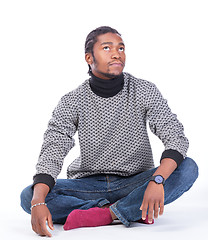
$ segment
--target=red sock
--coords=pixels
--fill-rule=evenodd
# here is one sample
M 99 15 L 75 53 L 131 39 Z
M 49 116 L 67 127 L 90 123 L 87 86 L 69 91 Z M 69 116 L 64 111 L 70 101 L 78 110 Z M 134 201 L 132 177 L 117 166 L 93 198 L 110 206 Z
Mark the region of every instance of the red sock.
M 148 220 L 148 215 L 146 215 L 146 219 L 144 221 L 142 218 L 138 221 L 139 223 L 148 224 L 153 224 L 154 223 L 154 219 L 152 219 L 152 223 L 149 223 Z
M 65 229 L 63 230 L 68 230 L 83 227 L 94 227 L 107 225 L 113 222 L 109 208 L 102 208 L 94 207 L 96 208 L 91 208 L 87 210 L 82 210 L 78 209 L 74 210 L 69 214 L 65 223 L 63 227 Z

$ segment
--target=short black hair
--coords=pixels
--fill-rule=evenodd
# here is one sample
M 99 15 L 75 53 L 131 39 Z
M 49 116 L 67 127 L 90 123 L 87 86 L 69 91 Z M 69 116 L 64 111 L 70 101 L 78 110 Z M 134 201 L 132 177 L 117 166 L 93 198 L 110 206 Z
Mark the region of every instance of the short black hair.
M 100 35 L 108 33 L 114 33 L 119 35 L 120 37 L 121 35 L 117 30 L 112 28 L 108 26 L 103 26 L 99 27 L 90 32 L 87 36 L 85 43 L 85 54 L 87 53 L 91 53 L 94 59 L 93 49 L 94 45 L 97 41 L 97 37 Z M 89 64 L 88 67 L 89 65 L 89 69 L 88 73 L 90 74 L 91 72 L 91 68 Z
M 97 41 L 97 37 L 100 35 L 108 33 L 114 33 L 119 35 L 120 37 L 121 35 L 117 30 L 112 28 L 108 26 L 102 26 L 100 27 L 99 27 L 89 33 L 86 39 L 85 44 L 85 53 L 92 53 L 93 55 L 93 49 L 94 45 Z

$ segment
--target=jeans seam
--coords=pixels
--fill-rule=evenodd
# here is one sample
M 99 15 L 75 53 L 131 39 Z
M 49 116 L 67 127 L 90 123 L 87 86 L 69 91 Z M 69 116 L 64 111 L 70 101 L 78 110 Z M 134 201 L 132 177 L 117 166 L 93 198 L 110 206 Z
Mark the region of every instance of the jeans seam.
M 111 191 L 110 186 L 110 182 L 111 184 L 110 179 L 108 175 L 106 175 L 107 185 L 107 191 L 110 192 Z
M 150 178 L 154 172 L 149 175 L 151 176 L 146 176 L 141 179 L 140 178 L 140 182 L 143 182 L 143 184 L 137 186 L 134 188 L 140 187 L 148 181 L 149 181 Z M 115 188 L 112 190 L 110 191 L 113 191 L 121 189 L 127 187 L 131 185 L 135 185 L 139 183 L 138 182 L 135 182 L 131 183 L 124 185 L 120 187 Z M 156 170 L 158 168 L 154 168 L 156 172 Z
M 125 188 L 131 185 L 135 185 L 139 182 L 132 182 L 134 183 L 130 183 L 126 185 L 112 189 L 102 190 L 96 190 L 90 191 L 82 190 L 66 189 L 58 188 L 60 189 L 53 190 L 53 192 L 56 192 L 61 190 L 66 191 L 78 192 L 91 193 L 107 192 L 111 192 Z M 144 181 L 145 184 L 149 179 L 151 177 L 147 177 L 141 180 Z M 136 188 L 143 185 L 144 184 L 134 187 Z
M 120 213 L 116 207 L 117 203 L 116 203 L 111 206 L 110 207 L 110 208 L 113 212 L 123 224 L 127 227 L 131 226 L 130 225 L 130 222 L 125 219 Z
M 60 188 L 52 191 L 54 192 L 54 193 L 61 190 L 66 191 L 78 192 L 91 193 L 108 192 L 105 190 L 99 190 L 95 191 L 97 190 L 91 191 L 81 190 L 67 189 Z
M 120 189 L 125 188 L 131 185 L 135 185 L 139 183 L 137 182 L 132 182 L 134 183 L 130 183 L 126 185 L 119 187 L 115 188 L 112 190 L 109 191 L 115 191 Z M 134 188 L 140 187 L 146 183 L 150 178 L 149 176 L 148 178 L 142 179 L 142 181 L 145 180 L 143 184 L 137 186 Z

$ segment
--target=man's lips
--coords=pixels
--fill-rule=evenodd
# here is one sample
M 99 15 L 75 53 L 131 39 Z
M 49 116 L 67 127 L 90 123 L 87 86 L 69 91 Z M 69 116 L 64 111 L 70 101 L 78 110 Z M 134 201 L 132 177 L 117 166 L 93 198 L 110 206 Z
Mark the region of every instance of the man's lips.
M 114 65 L 115 66 L 122 66 L 123 68 L 124 64 L 124 63 L 120 61 L 118 62 L 113 62 L 109 63 L 110 66 Z

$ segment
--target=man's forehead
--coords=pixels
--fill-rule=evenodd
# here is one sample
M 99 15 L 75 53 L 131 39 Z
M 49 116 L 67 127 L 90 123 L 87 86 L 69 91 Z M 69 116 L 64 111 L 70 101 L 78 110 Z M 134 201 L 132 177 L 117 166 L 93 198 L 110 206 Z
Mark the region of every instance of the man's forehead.
M 110 44 L 114 44 L 115 43 L 120 45 L 124 45 L 124 43 L 122 39 L 118 34 L 112 33 L 108 33 L 100 35 L 97 38 L 97 43 L 100 45 Z

